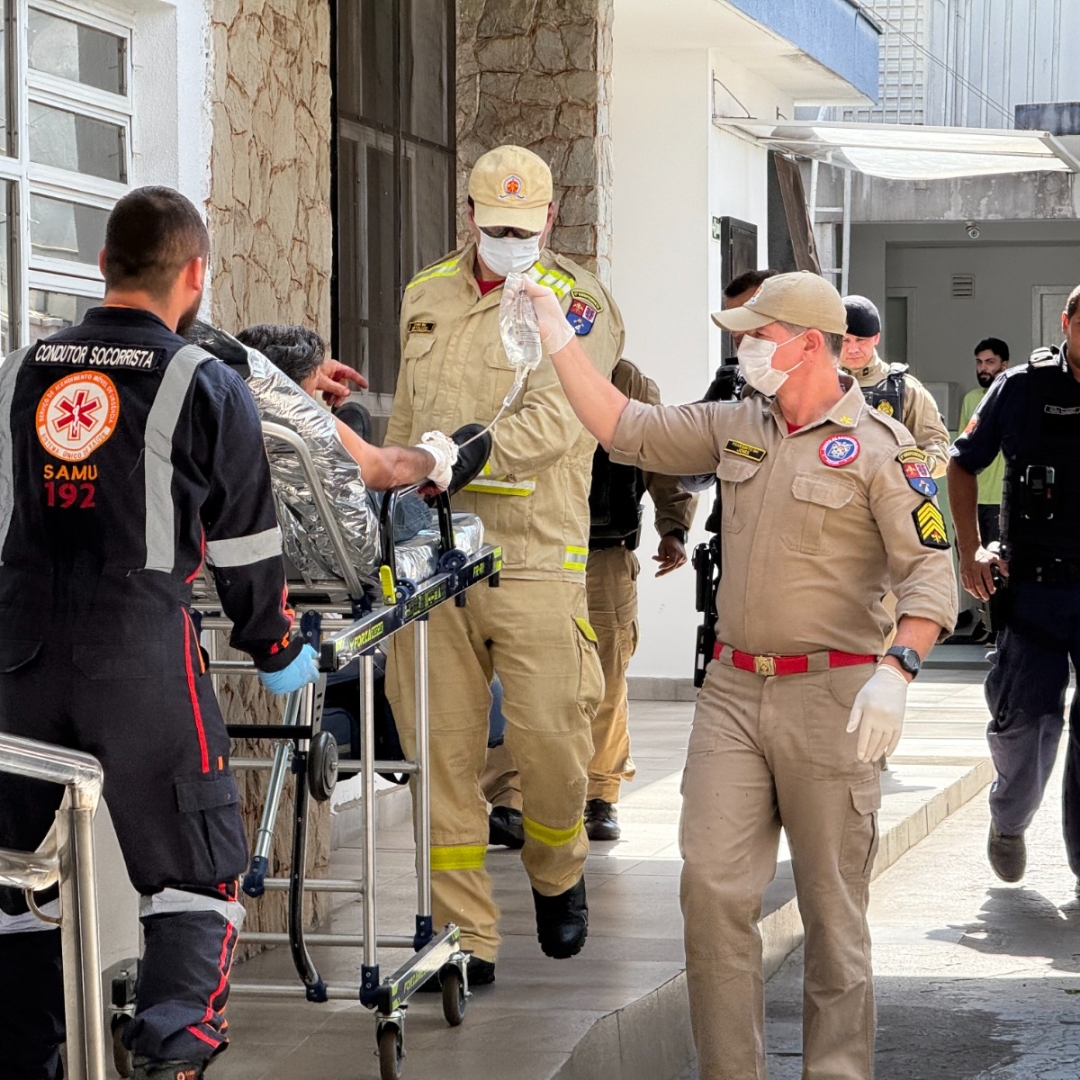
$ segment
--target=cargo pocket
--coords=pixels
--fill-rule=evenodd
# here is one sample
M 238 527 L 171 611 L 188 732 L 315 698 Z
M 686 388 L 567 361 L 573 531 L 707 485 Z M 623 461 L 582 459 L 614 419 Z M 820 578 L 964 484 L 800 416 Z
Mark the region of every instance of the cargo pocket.
M 780 534 L 782 542 L 788 549 L 808 554 L 820 554 L 823 549 L 823 535 L 828 518 L 828 511 L 840 509 L 852 500 L 856 489 L 851 483 L 835 477 L 800 474 L 795 477 L 792 484 L 792 494 L 796 502 L 796 510 L 787 520 Z
M 845 879 L 854 880 L 869 877 L 879 845 L 877 812 L 881 804 L 880 780 L 876 774 L 871 778 L 850 786 L 850 807 L 847 812 L 840 852 L 840 872 Z
M 738 532 L 745 526 L 748 516 L 749 499 L 745 486 L 759 471 L 762 463 L 738 457 L 724 457 L 718 462 L 717 473 L 721 488 L 721 498 L 724 528 L 729 532 Z
M 161 641 L 143 640 L 124 642 L 113 641 L 105 643 L 76 643 L 72 645 L 72 661 L 77 670 L 86 678 L 92 680 L 127 680 L 160 678 L 163 672 L 163 647 Z
M 410 333 L 407 338 L 402 353 L 402 362 L 410 399 L 415 406 L 425 404 L 423 396 L 428 380 L 422 371 L 423 363 L 428 358 L 436 339 L 434 334 L 424 334 Z
M 22 639 L 0 640 L 0 674 L 11 674 L 29 666 L 37 657 L 42 647 L 42 642 Z
M 587 619 L 579 616 L 574 618 L 575 632 L 579 655 L 579 665 L 578 702 L 591 721 L 595 716 L 605 692 L 605 685 L 602 667 L 598 651 L 596 633 Z
M 180 815 L 178 862 L 179 880 L 188 885 L 211 886 L 238 876 L 246 866 L 247 847 L 239 805 L 239 795 L 233 775 L 228 772 L 180 777 L 175 780 L 177 804 Z

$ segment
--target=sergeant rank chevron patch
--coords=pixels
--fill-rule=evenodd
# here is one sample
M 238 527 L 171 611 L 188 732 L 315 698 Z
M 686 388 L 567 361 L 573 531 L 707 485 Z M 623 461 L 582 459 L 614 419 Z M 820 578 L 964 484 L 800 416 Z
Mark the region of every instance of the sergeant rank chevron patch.
M 920 541 L 923 546 L 938 549 L 950 549 L 950 544 L 947 534 L 944 520 L 941 511 L 930 499 L 926 499 L 913 511 L 912 515 Z

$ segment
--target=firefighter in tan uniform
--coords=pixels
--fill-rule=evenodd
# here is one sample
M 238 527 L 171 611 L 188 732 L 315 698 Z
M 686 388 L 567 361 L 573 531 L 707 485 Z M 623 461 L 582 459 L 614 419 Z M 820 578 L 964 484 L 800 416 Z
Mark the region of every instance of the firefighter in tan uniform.
M 685 544 L 698 502 L 675 477 L 612 463 L 603 448 L 596 447 L 589 498 L 591 517 L 586 583 L 589 617 L 596 634 L 605 683 L 605 695 L 592 722 L 593 755 L 589 764 L 585 827 L 590 840 L 613 841 L 622 836 L 616 809 L 622 781 L 632 780 L 636 772 L 631 753 L 626 673 L 639 640 L 637 580 L 641 568 L 635 554 L 641 531 L 641 498 L 647 490 L 654 504 L 654 526 L 661 539 L 653 560 L 659 564 L 656 576 L 664 576 L 687 563 Z M 517 842 L 507 827 L 515 825 L 515 815 L 504 816 L 506 810 L 521 812 L 519 776 L 504 742 L 489 749 L 480 787 L 493 807 L 489 840 Z M 611 382 L 629 398 L 657 405 L 662 404 L 657 385 L 624 357 L 615 366 Z
M 582 821 L 591 748 L 590 723 L 603 694 L 603 677 L 586 605 L 585 576 L 589 528 L 588 495 L 595 439 L 584 431 L 565 398 L 549 359 L 545 357 L 508 413 L 492 428 L 493 448 L 482 475 L 453 498 L 453 508 L 480 516 L 489 542 L 502 547 L 501 586 L 471 590 L 466 606 L 443 605 L 430 614 L 430 668 L 438 674 L 438 694 L 431 699 L 431 748 L 433 909 L 436 925 L 452 920 L 462 928 L 472 984 L 492 981 L 498 944 L 497 913 L 484 863 L 488 834 L 487 811 L 477 782 L 485 762 L 491 678 L 497 672 L 503 685 L 507 744 L 521 773 L 525 839 L 522 858 L 531 881 L 541 949 L 558 959 L 578 953 L 588 932 L 583 867 L 589 848 Z M 543 248 L 554 218 L 551 172 L 541 158 L 520 147 L 503 146 L 480 157 L 469 180 L 471 243 L 439 263 L 420 272 L 406 288 L 401 315 L 402 362 L 386 442 L 406 446 L 435 422 L 487 422 L 495 417 L 514 377 L 499 337 L 500 286 L 508 271 L 527 271 L 554 291 L 568 328 L 606 382 L 623 348 L 623 324 L 604 286 L 578 265 Z M 388 661 L 387 691 L 407 754 L 415 748 L 412 635 L 398 635 Z
M 748 382 L 763 394 L 742 401 L 656 408 L 630 401 L 594 373 L 558 322 L 551 295 L 532 286 L 544 340 L 576 413 L 616 460 L 651 470 L 692 474 L 715 469 L 722 488 L 724 574 L 718 590 L 717 645 L 697 705 L 684 777 L 682 898 L 691 1012 L 701 1080 L 743 1080 L 765 1077 L 762 956 L 757 924 L 763 892 L 774 875 L 780 829 L 786 829 L 806 936 L 803 1076 L 845 1080 L 868 1080 L 873 1071 L 874 1007 L 866 910 L 880 796 L 878 759 L 900 738 L 908 684 L 931 646 L 953 626 L 957 592 L 941 514 L 927 489 L 926 458 L 900 424 L 867 407 L 855 381 L 836 372 L 846 313 L 835 288 L 813 274 L 787 274 L 768 279 L 746 306 L 714 316 L 727 329 L 745 334 L 738 356 Z M 898 598 L 897 644 L 882 656 L 891 621 L 880 602 L 890 580 Z
M 844 298 L 847 321 L 841 358 L 841 370 L 856 379 L 869 406 L 900 421 L 910 432 L 918 448 L 928 455 L 932 478 L 944 476 L 948 463 L 948 451 L 951 440 L 934 398 L 921 382 L 908 372 L 906 364 L 889 364 L 877 354 L 881 333 L 880 316 L 877 307 L 867 298 L 854 294 Z

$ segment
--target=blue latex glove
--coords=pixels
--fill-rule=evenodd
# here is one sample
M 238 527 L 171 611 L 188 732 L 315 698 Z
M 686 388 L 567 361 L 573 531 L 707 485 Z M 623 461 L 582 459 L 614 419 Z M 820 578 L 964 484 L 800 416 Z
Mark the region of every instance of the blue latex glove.
M 276 672 L 259 672 L 259 678 L 263 686 L 273 694 L 288 694 L 318 680 L 320 673 L 316 662 L 317 652 L 311 645 L 305 644 L 300 652 L 288 666 Z

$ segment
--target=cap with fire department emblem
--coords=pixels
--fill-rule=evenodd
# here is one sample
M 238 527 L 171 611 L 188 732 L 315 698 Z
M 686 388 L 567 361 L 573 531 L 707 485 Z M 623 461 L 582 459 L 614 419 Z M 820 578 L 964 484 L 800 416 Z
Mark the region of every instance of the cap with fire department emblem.
M 776 275 L 765 280 L 743 307 L 726 309 L 712 314 L 713 322 L 724 329 L 735 332 L 748 332 L 776 322 L 816 329 L 825 333 L 842 334 L 846 333 L 847 317 L 843 303 L 835 287 L 818 275 L 804 271 Z
M 478 227 L 512 227 L 534 232 L 540 232 L 546 224 L 548 208 L 553 198 L 552 176 L 548 165 L 534 152 L 518 146 L 504 144 L 479 157 L 470 174 L 468 193 L 473 202 L 474 219 Z

